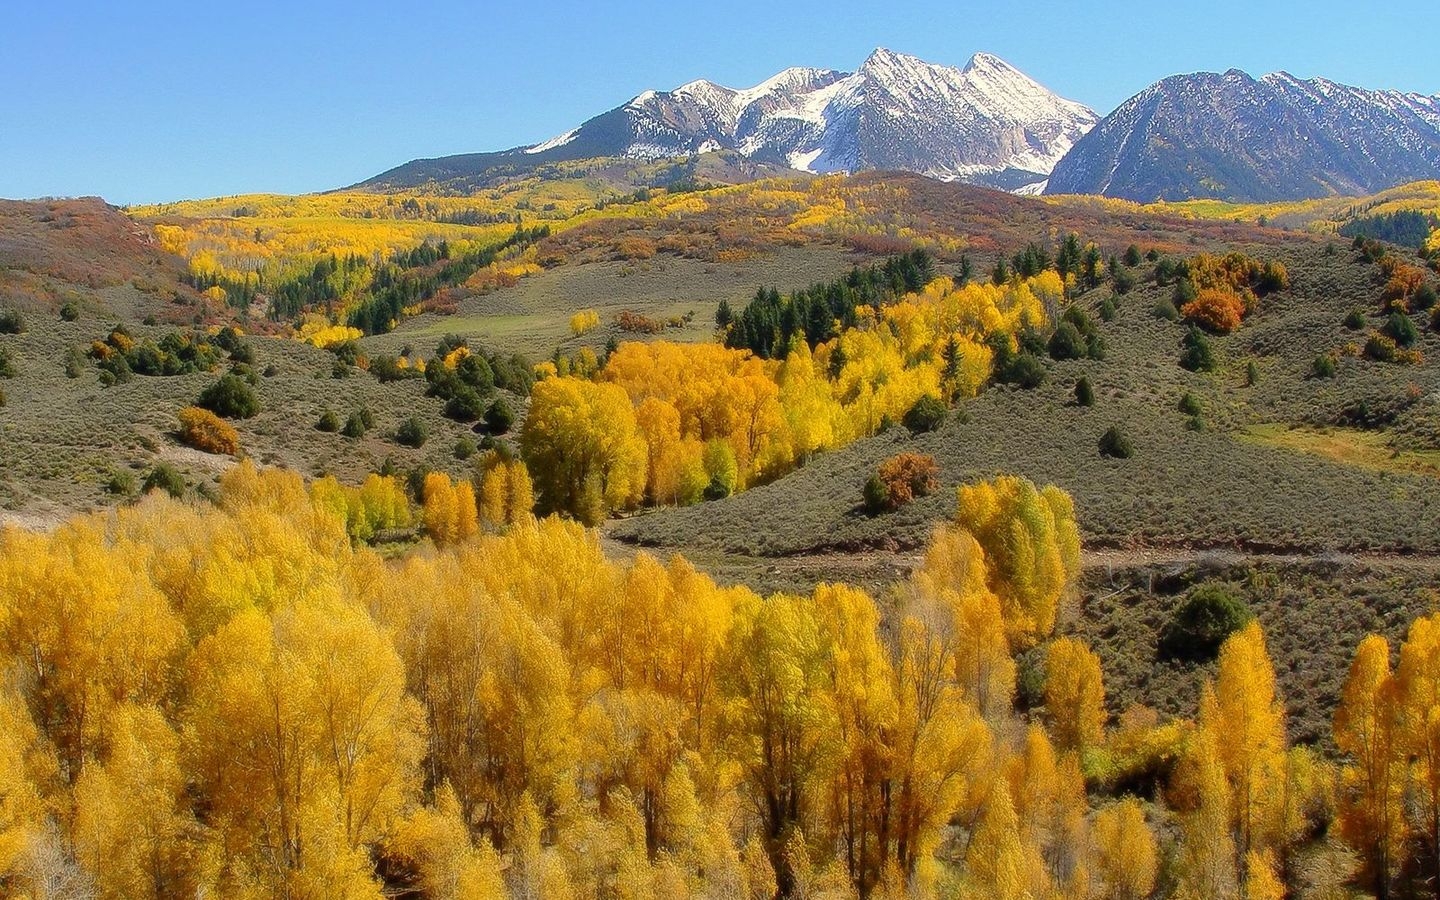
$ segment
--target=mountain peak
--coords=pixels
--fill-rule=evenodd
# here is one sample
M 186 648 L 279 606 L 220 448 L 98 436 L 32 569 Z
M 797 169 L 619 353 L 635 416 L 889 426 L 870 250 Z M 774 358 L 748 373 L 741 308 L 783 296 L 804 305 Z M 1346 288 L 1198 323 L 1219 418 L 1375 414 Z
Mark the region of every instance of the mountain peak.
M 987 52 L 981 51 L 974 53 L 962 70 L 967 74 L 979 70 L 986 70 L 1020 74 L 1017 70 L 1003 59 Z
M 1374 91 L 1315 78 L 1302 80 L 1282 71 L 1255 78 L 1234 67 L 1222 73 L 1204 72 L 1170 76 L 1129 99 L 1092 129 L 1053 170 L 1046 190 L 1053 193 L 1099 193 L 1143 202 L 1207 197 L 1242 202 L 1267 202 L 1325 196 L 1371 194 L 1406 181 L 1436 178 L 1440 173 L 1440 113 L 1426 99 L 1393 91 Z

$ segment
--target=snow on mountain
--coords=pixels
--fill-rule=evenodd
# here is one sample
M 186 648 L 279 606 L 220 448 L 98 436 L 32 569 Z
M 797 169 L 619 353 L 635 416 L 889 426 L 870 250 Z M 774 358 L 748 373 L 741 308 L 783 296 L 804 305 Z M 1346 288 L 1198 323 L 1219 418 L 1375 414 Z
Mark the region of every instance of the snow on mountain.
M 815 68 L 789 68 L 750 88 L 735 89 L 698 79 L 669 91 L 649 91 L 548 141 L 506 152 L 412 162 L 374 180 L 394 185 L 399 174 L 416 181 L 524 155 L 543 162 L 606 156 L 648 159 L 690 155 L 715 150 L 732 150 L 753 160 L 820 173 L 883 169 L 911 171 L 946 180 L 978 181 L 1013 190 L 1042 182 L 1059 159 L 1099 118 L 1089 108 L 1055 95 L 996 56 L 977 52 L 963 69 L 935 64 L 882 48 L 874 51 L 854 73 Z
M 1303 80 L 1281 71 L 1256 79 L 1234 68 L 1222 74 L 1202 72 L 1165 78 L 1128 100 L 1090 131 L 1054 169 L 1046 189 L 1048 193 L 1098 193 L 1141 201 L 1214 197 L 1243 201 L 1269 201 L 1343 194 L 1369 194 L 1408 180 L 1440 177 L 1440 97 L 1357 88 L 1319 78 Z

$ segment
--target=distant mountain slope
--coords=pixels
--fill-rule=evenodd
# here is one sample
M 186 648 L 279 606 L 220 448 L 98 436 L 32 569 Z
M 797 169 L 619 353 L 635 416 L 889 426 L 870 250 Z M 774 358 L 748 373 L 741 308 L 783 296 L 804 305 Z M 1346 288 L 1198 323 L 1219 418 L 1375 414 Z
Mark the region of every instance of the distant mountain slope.
M 1403 182 L 1440 176 L 1440 97 L 1356 88 L 1321 79 L 1301 80 L 1282 72 L 1255 79 L 1233 68 L 1224 74 L 1200 73 L 1167 77 L 1124 103 L 1081 139 L 1053 169 L 1047 193 L 1095 193 L 1141 201 L 1210 197 L 1251 202 L 1372 193 Z
M 934 64 L 879 48 L 852 74 L 825 69 L 790 68 L 752 88 L 736 90 L 700 79 L 668 92 L 648 91 L 566 133 L 536 145 L 511 150 L 412 161 L 358 185 L 363 188 L 393 190 L 482 179 L 489 173 L 513 174 L 549 163 L 598 157 L 655 159 L 730 150 L 752 160 L 817 173 L 879 169 L 904 170 L 942 179 L 972 181 L 1012 189 L 1041 183 L 1054 165 L 1099 118 L 1082 104 L 1060 98 L 995 56 L 978 52 L 963 69 Z

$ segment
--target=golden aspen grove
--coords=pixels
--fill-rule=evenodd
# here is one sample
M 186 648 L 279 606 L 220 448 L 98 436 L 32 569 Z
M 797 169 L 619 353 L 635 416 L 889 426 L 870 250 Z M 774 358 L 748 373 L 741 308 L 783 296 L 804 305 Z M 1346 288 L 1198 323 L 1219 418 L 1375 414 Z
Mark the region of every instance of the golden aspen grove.
M 956 520 L 938 526 L 916 573 L 878 597 L 837 582 L 800 596 L 721 586 L 681 558 L 610 560 L 583 525 L 517 511 L 516 462 L 486 461 L 480 493 L 437 473 L 426 480 L 421 520 L 434 545 L 385 560 L 359 539 L 414 516 L 394 480 L 374 476 L 358 489 L 243 463 L 225 476 L 217 505 L 193 506 L 155 494 L 132 507 L 75 519 L 47 535 L 7 529 L 0 542 L 0 893 L 8 897 L 785 897 L 1279 897 L 1295 849 L 1334 828 L 1376 886 L 1410 866 L 1435 866 L 1439 619 L 1417 620 L 1393 670 L 1383 638 L 1359 646 L 1334 729 L 1347 761 L 1338 767 L 1286 742 L 1285 715 L 1262 630 L 1253 622 L 1226 640 L 1196 721 L 1160 721 L 1137 710 L 1110 722 L 1098 659 L 1082 642 L 1052 633 L 1074 596 L 1080 549 L 1069 496 L 1013 477 L 963 486 Z M 1016 708 L 1016 651 L 1044 648 L 1043 703 L 1026 713 Z M 1151 777 L 1153 791 L 1123 790 Z

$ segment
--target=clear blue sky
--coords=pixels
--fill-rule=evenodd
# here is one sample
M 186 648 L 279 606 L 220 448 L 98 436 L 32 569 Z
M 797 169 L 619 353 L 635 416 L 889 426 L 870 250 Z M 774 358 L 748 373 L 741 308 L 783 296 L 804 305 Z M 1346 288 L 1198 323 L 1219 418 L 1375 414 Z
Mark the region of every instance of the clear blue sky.
M 1105 112 L 1160 77 L 1180 72 L 1238 67 L 1257 75 L 1278 69 L 1370 87 L 1440 93 L 1440 60 L 1417 41 L 1434 28 L 1434 3 L 1396 0 L 1382 4 L 1209 0 L 1201 5 L 1146 2 L 1081 3 L 865 2 L 861 0 L 672 0 L 664 3 L 521 0 L 509 2 L 195 2 L 9 0 L 0 33 L 0 78 L 4 99 L 0 131 L 0 197 L 98 194 L 121 204 L 261 191 L 304 192 L 343 186 L 415 157 L 506 148 L 545 139 L 648 88 L 667 89 L 698 77 L 746 87 L 791 64 L 853 69 L 876 45 L 959 66 L 977 49 L 996 53 L 1055 91 Z

